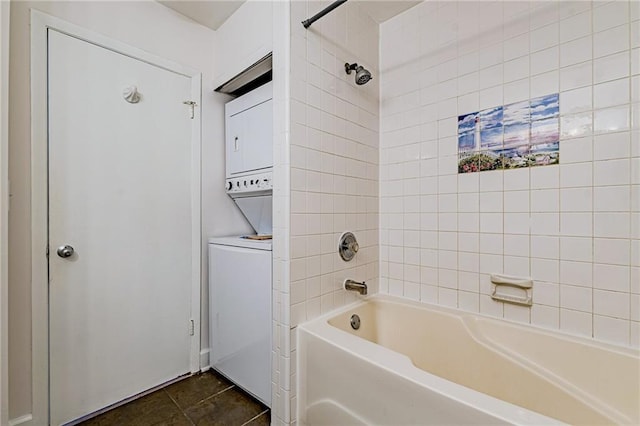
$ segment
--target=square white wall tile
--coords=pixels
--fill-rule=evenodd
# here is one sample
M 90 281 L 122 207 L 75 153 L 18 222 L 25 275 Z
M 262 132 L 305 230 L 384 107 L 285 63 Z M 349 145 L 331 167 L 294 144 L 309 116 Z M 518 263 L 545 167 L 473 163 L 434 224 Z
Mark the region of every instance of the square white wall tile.
M 532 257 L 548 259 L 559 259 L 559 254 L 560 238 L 553 236 L 542 236 L 532 235 L 530 238 L 531 255 Z
M 627 78 L 620 79 L 598 84 L 594 86 L 593 105 L 594 109 L 599 109 L 629 103 L 630 97 L 630 80 Z
M 560 216 L 560 234 L 566 236 L 576 236 L 583 237 L 592 235 L 593 221 L 592 213 L 578 212 L 563 212 Z
M 627 345 L 629 342 L 629 336 L 630 322 L 618 318 L 606 317 L 608 316 L 593 315 L 593 337 L 600 340 L 617 344 Z
M 531 275 L 534 280 L 539 281 L 550 283 L 555 283 L 559 282 L 559 261 L 556 259 L 551 259 L 531 258 L 530 262 L 531 266 Z
M 589 187 L 585 187 L 581 188 L 576 188 L 560 189 L 560 210 L 563 212 L 593 212 L 593 189 Z
M 530 212 L 530 191 L 504 191 L 504 212 Z
M 558 329 L 560 325 L 560 312 L 558 308 L 549 306 L 539 305 L 534 305 L 531 309 L 531 323 L 538 326 L 551 329 Z
M 590 110 L 593 108 L 592 95 L 592 89 L 590 85 L 585 87 L 571 90 L 560 93 L 560 114 L 562 115 L 576 113 Z
M 640 7 L 626 1 L 594 3 L 584 2 L 559 3 L 552 8 L 536 3 L 497 4 L 496 9 L 468 12 L 475 3 L 427 3 L 382 24 L 381 45 L 395 53 L 381 56 L 381 74 L 380 161 L 386 164 L 381 170 L 380 239 L 392 245 L 380 249 L 380 256 L 394 261 L 380 265 L 381 273 L 395 277 L 386 286 L 390 292 L 416 298 L 416 284 L 420 285 L 419 299 L 570 332 L 625 344 L 631 342 L 634 294 L 640 294 L 640 253 L 640 196 L 635 196 L 632 185 L 640 186 L 640 131 L 640 95 L 635 93 L 640 84 L 640 42 L 633 37 L 640 29 L 631 15 Z M 560 165 L 457 174 L 457 115 L 494 107 L 559 92 Z M 529 275 L 535 280 L 533 309 L 518 309 L 491 300 L 488 274 L 496 272 Z M 483 32 L 484 25 L 466 25 L 468 18 L 482 15 L 481 23 L 491 22 L 501 31 Z M 412 55 L 422 58 L 419 65 L 403 64 L 401 56 L 409 53 L 401 44 L 412 44 Z M 413 39 L 438 40 L 442 49 L 434 56 L 428 44 L 413 43 Z M 439 10 L 449 26 L 458 25 L 458 34 L 437 25 Z M 419 69 L 421 78 L 414 81 L 400 77 Z M 305 218 L 304 232 L 314 231 L 313 218 Z M 407 19 L 417 22 L 409 33 L 401 31 Z M 529 25 L 512 25 L 513 16 L 521 16 Z M 413 268 L 419 260 L 419 275 Z M 432 19 L 425 8 L 433 8 Z M 393 34 L 383 29 L 395 27 Z
M 576 286 L 591 287 L 593 284 L 593 277 L 592 264 L 587 262 L 579 262 L 562 260 L 560 263 L 560 283 Z
M 612 238 L 629 238 L 630 232 L 630 220 L 631 218 L 630 213 L 608 212 L 604 213 L 598 212 L 593 214 L 593 218 L 594 222 L 593 227 L 595 237 Z
M 608 55 L 629 49 L 629 33 L 630 29 L 628 24 L 608 29 L 595 33 L 593 37 L 593 53 L 595 58 Z
M 585 262 L 592 262 L 593 242 L 593 238 L 577 237 L 560 237 L 560 260 L 567 260 Z
M 598 238 L 593 238 L 593 261 L 599 263 L 606 263 L 616 265 L 629 265 L 632 260 L 630 257 L 630 243 L 628 239 Z
M 585 137 L 566 139 L 560 144 L 560 153 L 562 160 L 562 164 L 589 162 L 593 160 L 593 144 L 591 136 L 585 136 Z
M 630 293 L 630 268 L 627 266 L 595 263 L 593 266 L 593 287 L 598 289 L 616 291 L 624 293 Z
M 629 319 L 630 311 L 630 296 L 628 293 L 614 292 L 596 289 L 593 292 L 594 303 L 593 301 L 594 309 L 594 313 L 598 315 L 604 315 L 621 319 Z
M 595 60 L 593 64 L 594 72 L 594 83 L 600 83 L 626 77 L 629 75 L 629 54 L 627 51 L 599 58 Z
M 593 159 L 596 160 L 624 159 L 630 157 L 631 143 L 630 132 L 617 132 L 613 133 L 607 133 L 595 136 L 593 144 Z
M 629 159 L 618 159 L 620 160 L 595 161 L 593 167 L 594 167 L 593 174 L 594 178 L 593 182 L 595 186 L 625 185 L 630 183 L 630 170 L 631 164 Z
M 587 287 L 580 287 L 565 285 L 561 286 L 560 303 L 561 308 L 570 309 L 585 312 L 590 312 L 593 304 L 592 297 L 592 289 Z
M 541 305 L 557 307 L 560 305 L 560 286 L 559 284 L 542 281 L 536 281 L 534 284 L 534 305 L 536 306 Z
M 560 309 L 560 329 L 563 331 L 574 334 L 591 337 L 593 332 L 593 314 L 565 309 Z

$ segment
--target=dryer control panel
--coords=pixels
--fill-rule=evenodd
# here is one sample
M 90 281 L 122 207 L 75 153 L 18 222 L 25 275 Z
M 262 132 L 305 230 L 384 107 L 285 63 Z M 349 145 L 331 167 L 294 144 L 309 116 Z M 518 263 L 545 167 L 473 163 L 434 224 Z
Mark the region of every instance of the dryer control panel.
M 265 172 L 247 175 L 231 178 L 226 180 L 226 192 L 232 196 L 235 194 L 243 194 L 261 192 L 271 192 L 273 187 L 272 184 L 272 171 Z

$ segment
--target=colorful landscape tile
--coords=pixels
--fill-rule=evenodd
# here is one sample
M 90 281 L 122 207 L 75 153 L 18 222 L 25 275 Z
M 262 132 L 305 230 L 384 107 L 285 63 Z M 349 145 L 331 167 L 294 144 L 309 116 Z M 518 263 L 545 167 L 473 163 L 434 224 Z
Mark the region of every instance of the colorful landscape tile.
M 530 101 L 525 101 L 504 106 L 503 115 L 503 122 L 505 126 L 512 124 L 526 124 L 530 122 Z
M 478 112 L 474 112 L 464 115 L 458 116 L 458 134 L 460 134 L 474 131 L 476 124 L 476 119 L 479 113 Z
M 480 120 L 481 130 L 490 129 L 498 126 L 502 127 L 503 121 L 503 106 L 492 108 L 484 110 L 479 112 Z
M 556 142 L 550 143 L 546 143 L 534 145 L 531 146 L 529 155 L 531 159 L 530 166 L 539 166 L 544 165 L 559 164 L 559 142 Z
M 503 148 L 509 148 L 516 147 L 529 144 L 530 136 L 530 126 L 529 122 L 522 123 L 518 122 L 513 124 L 505 125 L 504 129 Z
M 471 152 L 460 152 L 458 158 L 458 173 L 470 173 L 479 171 L 477 157 L 477 153 Z
M 559 163 L 559 141 L 560 137 L 559 120 L 559 94 L 553 94 L 529 100 L 458 116 L 458 173 L 465 173 L 488 170 L 508 169 Z
M 557 117 L 559 114 L 559 96 L 556 92 L 556 94 L 549 95 L 533 99 L 531 101 L 530 109 L 531 121 L 535 121 L 544 119 L 552 117 Z
M 503 149 L 501 153 L 503 158 L 503 167 L 506 169 L 528 167 L 533 160 L 530 156 L 530 149 L 529 145 L 523 145 L 510 148 Z
M 531 132 L 530 141 L 531 145 L 546 144 L 557 143 L 559 140 L 559 118 L 557 117 L 531 122 Z
M 480 139 L 480 143 L 479 145 L 481 150 L 491 150 L 501 148 L 503 144 L 503 127 L 501 123 L 491 127 L 484 127 L 479 131 Z M 476 131 L 476 137 L 478 136 Z M 476 144 L 477 147 L 477 141 Z
M 471 132 L 462 133 L 458 135 L 458 152 L 466 152 L 475 150 L 475 132 L 471 131 Z
M 488 151 L 482 151 L 477 155 L 478 171 L 497 170 L 503 168 L 503 160 L 499 150 L 490 150 Z

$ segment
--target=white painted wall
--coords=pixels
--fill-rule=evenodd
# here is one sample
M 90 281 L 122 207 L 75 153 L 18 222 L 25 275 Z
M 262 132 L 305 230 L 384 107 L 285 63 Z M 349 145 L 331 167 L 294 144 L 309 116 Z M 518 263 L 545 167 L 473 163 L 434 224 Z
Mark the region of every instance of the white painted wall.
M 25 2 L 11 2 L 11 25 L 10 84 L 9 173 L 11 181 L 11 210 L 9 214 L 9 242 L 13 248 L 9 256 L 9 325 L 9 391 L 10 395 L 9 418 L 16 418 L 31 413 L 31 313 L 30 264 L 31 260 L 30 207 L 30 143 L 29 64 L 30 58 L 29 31 L 29 9 L 34 8 L 167 59 L 186 65 L 203 73 L 202 120 L 202 193 L 202 226 L 203 232 L 202 255 L 203 278 L 202 301 L 202 348 L 208 348 L 208 329 L 206 240 L 206 236 L 245 233 L 250 229 L 240 212 L 226 195 L 223 188 L 224 166 L 224 154 L 223 97 L 212 94 L 213 70 L 215 66 L 213 56 L 216 33 L 155 2 L 150 1 L 128 2 Z
M 214 83 L 216 88 L 273 50 L 273 26 L 272 15 L 273 1 L 249 0 L 240 7 L 223 25 L 218 28 L 214 54 L 215 62 Z
M 9 35 L 10 31 L 9 24 L 10 2 L 0 2 L 0 426 L 8 424 L 8 286 L 7 263 L 8 229 L 8 84 L 9 62 Z

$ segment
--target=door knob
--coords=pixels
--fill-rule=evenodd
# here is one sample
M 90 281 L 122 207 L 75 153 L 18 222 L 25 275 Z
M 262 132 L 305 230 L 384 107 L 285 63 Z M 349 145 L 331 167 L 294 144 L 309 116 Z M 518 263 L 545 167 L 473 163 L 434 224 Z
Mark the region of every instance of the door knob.
M 72 246 L 68 245 L 63 245 L 58 248 L 57 251 L 58 256 L 62 258 L 67 258 L 71 257 L 74 253 L 74 249 Z

